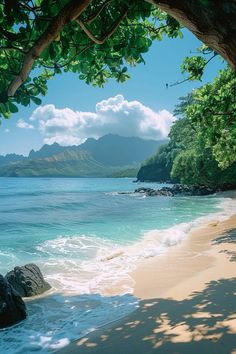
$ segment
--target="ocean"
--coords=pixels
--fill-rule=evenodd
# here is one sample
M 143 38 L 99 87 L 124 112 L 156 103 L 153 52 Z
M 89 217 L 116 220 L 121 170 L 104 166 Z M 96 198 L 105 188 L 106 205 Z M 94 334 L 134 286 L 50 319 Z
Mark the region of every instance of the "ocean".
M 134 284 L 130 274 L 142 260 L 165 253 L 168 248 L 181 242 L 191 229 L 210 219 L 226 219 L 236 210 L 236 206 L 229 193 L 198 197 L 146 197 L 136 193 L 118 194 L 122 192 L 133 192 L 135 188 L 142 187 L 159 188 L 163 186 L 155 183 L 135 183 L 129 178 L 117 179 L 107 178 L 0 178 L 0 273 L 4 275 L 16 266 L 32 262 L 37 264 L 52 287 L 47 295 L 26 300 L 28 312 L 28 316 L 26 320 L 12 327 L 0 331 L 0 354 L 12 354 L 49 353 L 59 349 L 73 340 L 101 326 L 114 321 L 134 311 L 139 301 L 131 294 Z

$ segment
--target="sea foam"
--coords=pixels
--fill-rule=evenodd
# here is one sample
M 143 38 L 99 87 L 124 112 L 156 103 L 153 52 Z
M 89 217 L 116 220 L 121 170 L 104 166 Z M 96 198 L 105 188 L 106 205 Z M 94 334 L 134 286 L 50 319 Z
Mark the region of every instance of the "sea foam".
M 187 236 L 191 230 L 204 224 L 211 221 L 222 221 L 228 218 L 236 212 L 236 201 L 230 198 L 227 198 L 219 204 L 219 211 L 196 219 L 190 222 L 177 224 L 167 229 L 162 230 L 156 229 L 144 232 L 142 237 L 137 241 L 125 245 L 97 237 L 94 234 L 93 237 L 84 235 L 80 236 L 66 237 L 61 236 L 55 239 L 46 241 L 38 246 L 38 250 L 48 255 L 48 259 L 44 262 L 43 269 L 47 279 L 57 290 L 67 294 L 79 294 L 122 295 L 133 292 L 134 282 L 130 275 L 143 260 L 163 254 L 167 251 L 169 247 L 180 244 Z
M 50 296 L 36 299 L 27 303 L 27 307 L 28 315 L 27 319 L 10 328 L 0 330 L 0 343 L 1 353 L 8 354 L 29 354 L 37 352 L 41 354 L 53 352 L 67 345 L 73 340 L 81 337 L 99 327 L 112 322 L 127 315 L 131 312 L 138 306 L 137 301 L 134 297 L 130 295 L 109 297 L 102 297 L 98 295 L 65 296 L 59 294 L 55 294 Z
M 53 286 L 53 292 L 45 297 L 39 297 L 33 300 L 27 300 L 28 318 L 24 321 L 11 328 L 0 331 L 0 343 L 1 353 L 8 354 L 30 354 L 36 352 L 41 354 L 55 351 L 69 343 L 74 339 L 81 337 L 99 327 L 123 317 L 136 309 L 138 305 L 137 299 L 132 295 L 134 282 L 130 274 L 140 263 L 146 259 L 160 255 L 164 255 L 168 248 L 181 243 L 192 229 L 211 221 L 224 221 L 236 212 L 236 201 L 227 197 L 219 206 L 219 211 L 186 223 L 181 223 L 164 230 L 155 229 L 146 231 L 138 241 L 125 244 L 117 243 L 97 237 L 84 235 L 62 236 L 42 242 L 35 247 L 42 256 L 42 260 L 40 266 L 46 278 Z

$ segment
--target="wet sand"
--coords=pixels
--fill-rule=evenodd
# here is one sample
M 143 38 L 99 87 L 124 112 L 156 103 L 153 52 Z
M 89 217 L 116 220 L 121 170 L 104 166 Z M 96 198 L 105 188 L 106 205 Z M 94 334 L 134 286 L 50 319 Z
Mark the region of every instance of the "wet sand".
M 236 254 L 236 243 L 227 243 L 215 244 L 211 242 L 227 230 L 236 228 L 236 214 L 224 222 L 215 221 L 194 229 L 180 245 L 171 247 L 165 254 L 142 262 L 131 275 L 135 281 L 134 295 L 140 299 L 139 308 L 128 316 L 123 319 L 93 332 L 87 336 L 72 343 L 56 353 L 67 354 L 78 353 L 85 354 L 89 353 L 106 354 L 146 354 L 150 353 L 167 354 L 197 354 L 201 353 L 218 354 L 236 354 L 236 262 L 231 260 Z

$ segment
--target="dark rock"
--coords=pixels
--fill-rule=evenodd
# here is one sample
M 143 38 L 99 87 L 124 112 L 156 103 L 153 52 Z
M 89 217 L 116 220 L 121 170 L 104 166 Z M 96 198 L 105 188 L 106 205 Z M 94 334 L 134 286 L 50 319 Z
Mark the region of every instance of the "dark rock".
M 145 193 L 149 196 L 155 196 L 159 194 L 157 191 L 153 190 L 152 190 Z
M 20 321 L 25 319 L 27 315 L 26 312 L 26 308 L 24 303 L 20 296 L 12 287 L 7 280 L 7 279 L 0 275 L 0 328 L 3 328 L 14 324 Z
M 135 193 L 140 193 L 144 194 L 148 196 L 174 196 L 178 195 L 187 196 L 202 196 L 212 194 L 216 192 L 218 190 L 206 186 L 192 185 L 191 186 L 179 184 L 174 184 L 173 186 L 169 187 L 165 187 L 156 190 L 151 188 L 142 188 L 142 187 L 135 190 Z
M 13 271 L 11 271 L 6 274 L 6 278 L 15 290 L 23 297 L 28 297 L 41 294 L 50 289 L 51 287 L 44 279 L 42 274 L 40 270 L 37 265 L 33 264 L 26 264 L 25 266 L 19 267 L 15 267 Z
M 144 194 L 148 196 L 172 196 L 173 194 L 169 188 L 165 187 L 161 188 L 163 189 L 157 189 L 157 190 L 149 188 L 139 188 L 135 190 L 135 193 L 140 193 Z
M 132 194 L 132 192 L 120 191 L 122 192 L 118 192 L 118 194 L 123 195 Z
M 154 189 L 141 187 L 142 188 L 135 189 L 135 191 L 133 192 L 138 193 L 151 193 L 152 191 L 156 191 Z

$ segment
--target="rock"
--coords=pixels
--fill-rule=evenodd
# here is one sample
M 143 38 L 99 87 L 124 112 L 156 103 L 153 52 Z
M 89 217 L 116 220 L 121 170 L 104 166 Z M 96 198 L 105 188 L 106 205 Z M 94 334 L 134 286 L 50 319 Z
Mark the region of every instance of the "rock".
M 161 190 L 160 193 L 161 196 L 171 196 L 172 198 L 173 194 L 172 191 L 168 190 Z
M 0 275 L 0 328 L 3 328 L 14 324 L 20 321 L 25 319 L 27 315 L 26 312 L 26 307 L 23 301 L 20 296 L 12 287 L 7 280 L 7 279 Z
M 157 192 L 158 191 L 152 190 L 147 192 L 146 191 L 146 195 L 150 196 L 154 196 L 158 195 Z
M 169 187 L 165 187 L 156 190 L 151 188 L 142 188 L 142 187 L 135 190 L 135 193 L 139 193 L 144 194 L 147 196 L 174 196 L 178 195 L 187 196 L 202 196 L 212 194 L 216 192 L 216 189 L 205 186 L 193 185 L 189 186 L 187 185 L 177 184 L 172 185 L 174 186 Z
M 27 264 L 21 267 L 16 267 L 11 271 L 6 274 L 6 279 L 19 294 L 23 297 L 28 297 L 41 294 L 50 289 L 51 287 L 44 279 L 42 274 L 38 266 L 32 263 L 33 264 Z
M 118 192 L 119 195 L 123 195 L 132 194 L 132 192 L 120 191 L 122 192 Z
M 157 189 L 157 190 L 150 188 L 139 188 L 135 190 L 135 193 L 141 193 L 146 195 L 147 196 L 173 196 L 173 194 L 171 190 L 171 188 L 165 187 L 161 188 L 163 189 Z
M 138 193 L 147 193 L 145 194 L 150 193 L 156 190 L 154 190 L 154 189 L 141 187 L 142 188 L 135 189 L 135 191 L 133 192 Z

